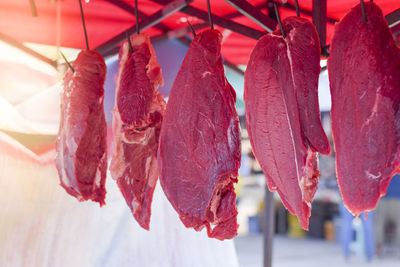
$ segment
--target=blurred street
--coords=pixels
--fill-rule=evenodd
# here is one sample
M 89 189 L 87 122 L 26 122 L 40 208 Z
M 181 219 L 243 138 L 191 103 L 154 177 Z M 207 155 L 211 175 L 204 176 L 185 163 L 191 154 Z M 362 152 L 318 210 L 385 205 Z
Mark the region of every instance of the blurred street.
M 343 266 L 356 267 L 393 267 L 400 266 L 400 253 L 399 249 L 390 251 L 386 251 L 384 256 L 380 257 L 375 256 L 370 263 L 363 257 L 352 255 L 347 261 L 344 257 L 339 243 L 333 242 L 329 242 L 319 239 L 308 239 L 310 238 L 296 239 L 290 238 L 286 236 L 276 236 L 274 240 L 273 253 L 273 267 L 339 267 Z M 235 245 L 239 261 L 240 267 L 262 267 L 263 262 L 262 243 L 262 234 L 252 234 L 235 238 Z

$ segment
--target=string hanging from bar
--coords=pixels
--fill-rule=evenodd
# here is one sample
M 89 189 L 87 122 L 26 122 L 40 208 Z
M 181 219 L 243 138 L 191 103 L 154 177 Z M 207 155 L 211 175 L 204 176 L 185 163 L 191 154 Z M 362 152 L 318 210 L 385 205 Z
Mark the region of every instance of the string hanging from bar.
M 296 16 L 299 17 L 300 17 L 300 13 L 299 9 L 298 0 L 295 0 L 295 4 Z
M 81 0 L 79 0 L 80 10 L 82 23 L 84 31 L 86 46 L 87 50 L 90 50 L 89 47 L 87 32 L 85 22 L 83 11 Z
M 210 4 L 210 0 L 207 0 L 207 5 L 208 13 L 210 28 L 213 29 L 214 29 L 213 21 L 212 20 L 211 9 Z
M 286 35 L 283 29 L 283 28 L 279 12 L 278 8 L 275 2 L 274 4 L 274 8 L 276 17 L 281 31 L 283 38 L 286 39 Z
M 70 63 L 66 58 L 64 54 L 63 54 L 61 50 L 59 50 L 59 52 L 66 63 L 73 73 L 75 73 L 75 71 L 71 64 Z
M 133 52 L 133 49 L 132 45 L 128 31 L 126 31 L 126 37 L 128 42 L 130 54 L 131 53 Z
M 362 0 L 360 0 L 361 7 L 362 17 L 364 23 L 367 23 L 367 19 L 365 9 L 364 1 Z
M 189 28 L 192 33 L 194 38 L 197 36 L 192 26 L 189 21 L 188 19 L 187 21 Z
M 140 32 L 139 18 L 138 11 L 138 0 L 135 0 L 135 10 L 136 26 L 136 33 L 139 34 Z
M 30 2 L 31 12 L 33 17 L 37 17 L 37 11 L 36 7 L 35 0 L 30 0 Z

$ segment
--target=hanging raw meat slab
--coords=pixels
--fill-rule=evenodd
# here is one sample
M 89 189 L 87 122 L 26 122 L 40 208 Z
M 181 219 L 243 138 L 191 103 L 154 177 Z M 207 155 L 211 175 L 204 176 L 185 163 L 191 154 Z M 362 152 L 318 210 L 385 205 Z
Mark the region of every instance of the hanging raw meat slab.
M 396 45 L 388 26 L 379 7 L 373 3 L 367 2 L 365 6 L 367 22 L 363 22 L 362 14 L 360 5 L 355 6 L 336 26 L 332 41 L 328 63 L 329 76 L 332 99 L 332 128 L 336 153 L 336 166 L 339 185 L 345 205 L 354 215 L 358 215 L 362 212 L 374 209 L 380 197 L 385 194 L 391 177 L 398 172 L 400 159 L 399 152 L 400 117 L 399 113 L 400 95 L 400 50 Z
M 284 205 L 289 211 L 297 216 L 303 228 L 308 230 L 308 223 L 311 212 L 311 203 L 317 188 L 319 174 L 317 156 L 317 151 L 326 154 L 330 154 L 330 146 L 321 124 L 318 100 L 318 81 L 320 69 L 320 49 L 318 36 L 313 24 L 304 19 L 295 17 L 289 17 L 283 21 L 283 28 L 286 34 L 286 39 L 281 35 L 281 31 L 277 30 L 261 38 L 253 50 L 245 74 L 245 93 L 244 98 L 246 106 L 246 124 L 253 151 L 265 174 L 269 190 L 278 192 Z
M 238 119 L 235 107 L 236 94 L 225 77 L 220 51 L 222 36 L 217 30 L 206 30 L 201 33 L 192 41 L 179 72 L 172 87 L 160 135 L 159 160 L 160 181 L 164 192 L 186 227 L 191 227 L 198 231 L 206 227 L 209 236 L 222 240 L 234 237 L 237 233 L 235 194 L 233 184 L 237 182 L 238 170 L 240 163 L 240 141 Z
M 95 51 L 86 50 L 81 52 L 75 61 L 72 65 L 75 71 L 74 73 L 70 70 L 67 71 L 64 78 L 64 87 L 61 97 L 61 119 L 56 148 L 57 153 L 56 158 L 56 165 L 59 173 L 61 185 L 68 193 L 81 201 L 90 199 L 104 205 L 105 193 L 106 195 L 105 185 L 107 166 L 107 155 L 106 146 L 107 130 L 103 105 L 104 93 L 104 85 L 106 70 L 106 66 L 103 58 Z
M 116 180 L 120 190 L 138 223 L 145 229 L 149 230 L 152 198 L 158 177 L 157 160 L 157 154 L 159 135 L 162 119 L 165 109 L 165 102 L 162 96 L 157 90 L 158 86 L 163 84 L 163 79 L 160 68 L 157 62 L 155 53 L 148 36 L 144 34 L 140 34 L 131 38 L 132 48 L 131 52 L 127 41 L 121 46 L 119 57 L 119 70 L 117 79 L 116 102 L 113 111 L 113 122 L 114 144 L 110 169 L 112 177 Z

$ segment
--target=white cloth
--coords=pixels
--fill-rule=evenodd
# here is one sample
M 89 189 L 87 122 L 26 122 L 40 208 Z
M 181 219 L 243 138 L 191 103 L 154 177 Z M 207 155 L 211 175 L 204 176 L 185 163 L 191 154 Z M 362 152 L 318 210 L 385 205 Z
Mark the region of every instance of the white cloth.
M 0 204 L 0 260 L 8 266 L 152 266 L 157 267 L 202 266 L 238 266 L 233 241 L 220 241 L 208 238 L 205 231 L 199 232 L 185 228 L 167 200 L 158 183 L 154 196 L 150 231 L 143 230 L 134 219 L 114 181 L 108 176 L 106 206 L 101 208 L 95 202 L 79 202 L 64 191 L 59 184 L 58 174 L 53 164 L 41 165 L 11 157 L 0 150 Z
M 45 267 L 96 266 L 181 267 L 237 267 L 238 263 L 232 240 L 222 241 L 208 238 L 205 231 L 199 232 L 185 228 L 165 196 L 159 184 L 156 188 L 152 205 L 152 213 L 150 231 L 143 230 L 134 219 L 114 180 L 109 175 L 106 185 L 107 193 L 105 206 L 101 208 L 95 202 L 80 202 L 66 193 L 59 183 L 59 178 L 54 163 L 54 149 L 40 155 L 34 153 L 15 140 L 0 131 L 0 266 L 17 267 Z M 9 103 L 0 107 L 6 110 L 0 114 L 0 129 L 28 134 L 56 134 L 58 127 L 59 88 L 57 85 L 13 106 Z M 4 102 L 6 98 L 0 98 Z

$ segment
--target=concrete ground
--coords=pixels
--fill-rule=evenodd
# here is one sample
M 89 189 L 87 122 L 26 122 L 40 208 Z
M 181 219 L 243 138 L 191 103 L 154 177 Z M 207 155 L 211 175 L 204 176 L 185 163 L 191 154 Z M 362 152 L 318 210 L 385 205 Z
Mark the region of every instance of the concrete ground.
M 343 255 L 340 245 L 334 242 L 329 242 L 318 239 L 295 239 L 284 236 L 275 236 L 273 246 L 273 258 L 272 267 L 339 267 L 343 266 L 356 267 L 400 267 L 400 253 L 391 253 L 382 257 L 375 257 L 369 262 L 364 258 L 354 255 L 346 260 Z M 247 235 L 235 238 L 235 245 L 239 261 L 240 267 L 262 267 L 263 262 L 262 245 L 262 235 Z

